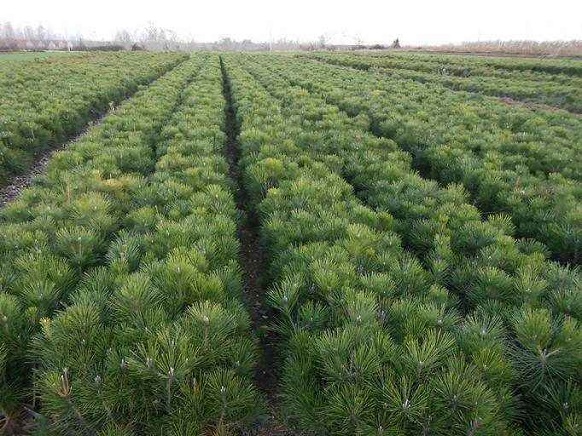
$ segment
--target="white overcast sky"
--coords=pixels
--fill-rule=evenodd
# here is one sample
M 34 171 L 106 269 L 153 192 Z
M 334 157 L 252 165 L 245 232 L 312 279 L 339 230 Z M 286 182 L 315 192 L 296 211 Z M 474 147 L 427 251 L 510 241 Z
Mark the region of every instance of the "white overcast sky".
M 317 39 L 324 34 L 330 43 L 352 43 L 359 40 L 366 43 L 387 43 L 398 37 L 404 44 L 441 43 L 498 39 L 559 40 L 582 39 L 582 0 L 463 0 L 401 0 L 397 1 L 365 0 L 290 0 L 286 1 L 251 0 L 247 1 L 227 0 L 198 1 L 194 0 L 92 0 L 0 0 L 0 21 L 9 21 L 16 26 L 41 24 L 60 34 L 71 36 L 81 33 L 87 38 L 109 39 L 120 29 L 137 30 L 152 22 L 158 26 L 173 29 L 183 38 L 201 41 L 211 41 L 227 37 L 260 41 L 283 38 L 305 41 Z

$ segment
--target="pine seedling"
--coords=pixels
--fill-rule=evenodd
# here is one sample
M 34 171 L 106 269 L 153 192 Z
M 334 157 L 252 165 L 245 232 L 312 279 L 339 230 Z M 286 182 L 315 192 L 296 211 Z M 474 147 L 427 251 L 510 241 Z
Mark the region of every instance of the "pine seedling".
M 100 362 L 104 357 L 109 341 L 109 336 L 101 324 L 100 315 L 96 307 L 90 305 L 73 305 L 61 312 L 53 319 L 43 318 L 40 322 L 42 330 L 40 336 L 34 340 L 33 352 L 43 364 L 44 368 L 59 370 L 66 366 L 69 368 L 69 373 L 82 377 L 90 377 L 95 362 Z M 76 357 L 73 363 L 69 358 L 72 354 Z
M 428 412 L 428 407 L 430 400 L 430 395 L 425 386 L 413 382 L 404 376 L 399 377 L 395 375 L 389 376 L 387 373 L 380 381 L 375 394 L 375 407 L 378 412 L 378 420 L 381 427 L 386 429 L 393 428 L 397 428 L 401 433 L 410 434 L 414 432 L 419 432 Z
M 424 299 L 426 301 L 437 305 L 446 307 L 447 309 L 456 310 L 460 307 L 459 297 L 451 292 L 446 291 L 448 290 L 442 286 L 437 284 L 433 284 L 429 289 Z
M 325 328 L 329 321 L 330 316 L 328 308 L 320 304 L 308 301 L 299 308 L 297 315 L 297 330 L 302 331 L 316 332 L 321 331 Z
M 103 194 L 95 192 L 81 195 L 71 204 L 67 208 L 70 215 L 69 220 L 75 225 L 94 230 L 97 234 L 105 235 L 114 228 L 115 222 L 115 217 L 111 215 L 113 211 L 113 204 Z
M 172 295 L 172 300 L 162 302 L 170 314 L 180 313 L 185 306 L 201 300 L 221 301 L 224 296 L 224 287 L 219 277 L 206 274 L 200 271 L 207 269 L 206 259 L 196 250 L 176 249 L 166 261 L 152 264 L 149 269 L 153 284 L 166 295 Z
M 220 305 L 216 303 L 207 301 L 193 304 L 188 310 L 188 323 L 193 330 L 200 341 L 202 348 L 212 354 L 221 352 L 219 345 L 227 340 L 228 337 L 235 332 L 238 326 L 233 315 Z
M 533 267 L 525 267 L 518 270 L 514 283 L 515 292 L 519 297 L 519 301 L 534 307 L 539 306 L 543 296 L 547 288 L 547 283 Z
M 207 236 L 199 240 L 193 247 L 203 254 L 208 260 L 209 265 L 211 265 L 213 269 L 216 269 L 233 262 L 233 259 L 236 259 L 239 252 L 240 242 L 234 236 L 233 238 L 234 230 L 231 234 L 230 229 L 221 229 L 221 222 L 216 223 L 215 230 L 217 234 Z M 223 222 L 227 222 L 225 218 Z
M 384 325 L 390 332 L 391 336 L 399 343 L 403 343 L 405 336 L 405 325 L 407 320 L 413 318 L 417 305 L 421 304 L 420 300 L 416 298 L 409 298 L 396 300 L 388 299 L 384 299 L 382 302 L 380 314 Z
M 566 317 L 572 317 L 578 321 L 582 320 L 582 293 L 578 291 L 575 287 L 566 287 L 564 288 L 553 289 L 549 296 L 549 303 L 551 308 L 556 313 Z
M 316 357 L 313 352 L 313 342 L 315 338 L 306 332 L 301 332 L 295 336 L 289 344 L 289 354 L 285 361 L 282 377 L 282 390 L 283 408 L 286 416 L 303 428 L 323 431 L 324 424 L 320 420 L 325 396 L 315 374 L 315 361 Z
M 506 426 L 501 418 L 499 409 L 494 395 L 479 379 L 473 367 L 469 366 L 461 358 L 454 358 L 448 362 L 446 371 L 437 379 L 431 383 L 431 389 L 435 398 L 435 402 L 431 404 L 431 412 L 435 419 L 435 423 L 443 430 L 447 429 L 452 434 L 481 434 L 494 435 Z
M 139 266 L 142 254 L 143 244 L 143 238 L 128 232 L 120 232 L 115 241 L 111 243 L 105 257 L 109 266 L 117 274 L 129 274 L 135 272 Z
M 347 288 L 344 292 L 343 312 L 347 322 L 360 326 L 365 329 L 368 328 L 375 328 L 377 325 L 377 318 L 378 308 L 375 296 L 369 293 L 353 291 Z
M 273 289 L 269 291 L 267 299 L 270 306 L 274 308 L 280 312 L 277 321 L 276 330 L 287 337 L 291 336 L 299 327 L 295 317 L 296 306 L 302 292 L 301 288 L 303 285 L 303 276 L 296 274 L 291 274 L 284 278 L 280 283 L 276 283 Z
M 48 246 L 49 238 L 45 231 L 33 229 L 28 223 L 26 225 L 22 224 L 3 224 L 0 230 L 0 252 L 5 260 L 22 254 L 26 251 L 31 251 L 40 247 L 44 249 Z
M 158 431 L 174 436 L 186 436 L 203 433 L 205 424 L 205 409 L 207 405 L 204 400 L 204 393 L 198 380 L 194 378 L 191 382 L 180 386 L 180 396 L 182 400 L 182 407 L 175 410 L 165 419 L 159 418 L 153 423 L 161 428 Z
M 199 207 L 203 208 L 208 211 L 211 215 L 220 214 L 225 214 L 225 211 L 234 211 L 234 200 L 231 193 L 224 189 L 224 187 L 217 185 L 209 185 L 204 190 L 193 195 L 191 201 Z M 234 219 L 234 215 L 230 217 Z
M 452 333 L 459 320 L 458 314 L 453 310 L 448 309 L 443 305 L 439 306 L 432 303 L 418 303 L 413 300 L 410 300 L 412 307 L 412 312 L 409 317 L 405 318 L 403 328 L 405 337 L 421 338 L 425 335 L 426 331 L 432 330 Z
M 566 316 L 571 316 L 580 321 L 582 318 L 582 293 L 578 290 L 582 288 L 582 279 L 578 270 L 560 266 L 557 264 L 550 264 L 550 268 L 545 273 L 548 287 L 551 291 L 549 295 L 549 301 L 553 310 Z
M 219 255 L 222 259 L 222 254 L 220 254 L 215 258 L 210 254 L 206 254 L 206 258 L 210 256 L 212 260 L 209 263 L 213 268 L 211 275 L 221 282 L 226 297 L 233 299 L 241 299 L 243 290 L 242 279 L 242 274 L 241 267 L 238 261 L 233 258 L 229 259 L 224 258 L 222 262 L 218 260 Z
M 516 305 L 522 301 L 515 292 L 514 284 L 512 278 L 502 270 L 494 267 L 479 268 L 475 273 L 475 281 L 472 287 L 468 292 L 467 295 L 472 305 L 477 306 L 481 305 L 489 300 L 493 300 L 505 305 Z
M 436 245 L 440 242 L 441 246 L 445 242 L 443 239 L 443 224 L 435 220 L 427 219 L 415 220 L 411 225 L 410 231 L 407 234 L 407 241 L 416 253 L 423 253 L 438 249 Z M 444 246 L 439 249 L 442 251 Z
M 405 253 L 402 257 L 399 265 L 393 265 L 393 267 L 390 271 L 396 282 L 397 289 L 400 296 L 420 296 L 425 294 L 432 284 L 430 276 L 417 259 Z
M 160 325 L 159 323 L 168 318 L 167 314 L 163 309 L 163 296 L 160 290 L 153 286 L 149 276 L 141 272 L 130 275 L 120 288 L 116 290 L 112 296 L 109 306 L 113 315 L 119 324 L 129 327 L 133 330 L 133 334 L 140 336 L 141 329 L 150 325 Z
M 550 258 L 551 253 L 545 244 L 535 239 L 529 238 L 522 238 L 516 240 L 516 245 L 520 252 L 524 254 L 529 255 L 535 254 L 543 257 L 544 258 Z
M 129 212 L 127 216 L 125 216 L 125 227 L 131 231 L 138 233 L 145 234 L 154 231 L 157 223 L 160 218 L 156 209 L 152 207 L 143 206 L 145 207 L 137 208 Z
M 179 385 L 203 363 L 199 347 L 191 339 L 186 332 L 177 326 L 169 326 L 152 332 L 143 343 L 138 343 L 131 355 L 126 360 L 129 377 L 136 383 L 141 383 L 148 393 L 150 398 L 154 395 L 159 399 L 161 407 L 168 413 L 172 413 L 175 407 L 174 402 Z
M 451 270 L 455 262 L 454 254 L 452 252 L 450 236 L 438 233 L 434 237 L 434 247 L 427 257 L 427 265 L 432 275 L 434 282 L 442 286 L 448 285 Z
M 346 328 L 340 328 L 333 332 L 324 332 L 314 344 L 320 364 L 323 378 L 330 384 L 337 385 L 344 383 L 371 383 L 379 373 L 381 360 L 376 349 L 370 346 L 371 332 L 370 328 L 355 326 L 350 326 Z
M 379 267 L 377 257 L 379 253 L 388 252 L 393 251 L 393 247 L 400 247 L 399 237 L 391 232 L 381 233 L 366 225 L 362 224 L 350 224 L 347 229 L 347 241 L 343 244 L 350 256 L 351 261 L 356 265 L 356 269 L 359 275 L 369 271 L 373 271 Z
M 98 436 L 133 436 L 134 432 L 132 428 L 128 425 L 112 424 L 107 424 L 103 429 L 98 432 Z
M 456 231 L 452 240 L 453 250 L 458 254 L 471 257 L 476 255 L 482 249 L 494 243 L 498 236 L 498 232 L 494 227 L 479 221 L 473 221 L 466 223 Z
M 582 392 L 573 380 L 569 380 L 565 382 L 557 380 L 552 382 L 547 383 L 532 393 L 534 398 L 529 408 L 535 422 L 541 427 L 547 430 L 552 430 L 557 432 L 561 430 L 568 436 L 577 434 L 580 415 L 582 412 Z
M 321 259 L 315 259 L 310 265 L 310 275 L 320 295 L 325 299 L 332 302 L 337 294 L 341 304 L 343 297 L 341 290 L 351 286 L 357 279 L 357 273 L 353 264 L 339 257 L 335 254 L 343 252 L 338 247 L 337 251 L 329 253 L 329 255 Z
M 467 317 L 464 321 L 458 333 L 459 344 L 466 352 L 470 354 L 481 348 L 502 348 L 504 340 L 505 330 L 503 326 L 503 321 L 499 317 L 477 312 Z
M 512 221 L 511 216 L 506 214 L 496 214 L 488 216 L 487 222 L 495 228 L 502 234 L 512 236 L 515 234 L 515 226 Z
M 107 267 L 98 267 L 87 271 L 76 289 L 71 295 L 70 299 L 72 304 L 87 305 L 93 305 L 97 307 L 102 316 L 106 316 L 106 308 L 110 297 L 114 290 L 120 286 L 127 279 L 127 275 L 119 275 L 113 274 Z
M 5 345 L 1 344 L 0 345 L 0 383 L 4 383 L 6 380 L 6 372 L 8 355 L 8 351 Z
M 54 310 L 57 303 L 60 299 L 61 294 L 61 290 L 56 287 L 55 283 L 47 281 L 41 281 L 39 282 L 32 282 L 23 286 L 19 286 L 19 290 L 18 295 L 22 303 L 27 307 L 32 309 L 40 316 L 50 315 Z
M 505 338 L 506 334 L 502 319 L 496 316 L 478 312 L 466 318 L 464 322 L 457 333 L 457 342 L 460 348 L 471 360 L 489 386 L 493 388 L 498 386 L 501 387 L 512 381 L 514 373 L 510 360 L 506 357 L 507 353 L 507 346 Z
M 179 247 L 189 247 L 197 241 L 200 236 L 199 232 L 200 228 L 200 224 L 197 220 L 191 221 L 186 218 L 180 221 L 163 220 L 158 223 L 156 231 L 152 236 L 149 246 L 157 258 L 163 258 L 167 256 L 170 251 Z
M 402 362 L 407 374 L 418 379 L 422 379 L 429 376 L 431 372 L 443 364 L 446 359 L 453 354 L 455 342 L 453 337 L 449 334 L 436 330 L 428 330 L 423 338 L 406 338 L 403 345 L 403 349 Z
M 324 411 L 323 415 L 326 422 L 326 426 L 332 434 L 343 435 L 358 435 L 369 434 L 370 428 L 374 428 L 374 421 L 373 410 L 369 407 L 372 402 L 371 393 L 369 387 L 356 383 L 347 382 L 343 384 L 335 385 L 326 392 L 328 399 L 324 407 Z
M 387 273 L 378 273 L 374 272 L 359 277 L 360 282 L 362 287 L 370 291 L 379 299 L 384 299 L 387 301 L 391 301 L 396 295 L 397 290 L 395 281 L 391 274 Z
M 546 379 L 555 377 L 564 378 L 576 376 L 578 372 L 578 364 L 582 358 L 580 354 L 582 349 L 582 335 L 576 321 L 572 319 L 566 319 L 558 321 L 553 321 L 548 310 L 544 309 L 531 309 L 527 308 L 517 312 L 512 319 L 512 327 L 518 342 L 513 351 L 513 356 L 525 387 L 529 389 L 534 388 L 540 383 L 544 383 Z
M 0 291 L 0 344 L 12 351 L 5 356 L 10 357 L 15 357 L 19 355 L 19 344 L 26 341 L 31 331 L 30 320 L 26 318 L 26 313 L 22 311 L 21 305 L 19 303 L 18 298 L 12 295 Z M 5 361 L 5 371 L 8 368 Z
M 229 341 L 224 345 L 228 347 L 228 354 L 225 353 L 224 360 L 227 367 L 232 369 L 236 374 L 242 377 L 251 377 L 256 363 L 256 345 L 249 339 L 239 337 L 233 341 Z
M 80 409 L 73 397 L 73 391 L 77 394 L 76 383 L 74 388 L 72 378 L 70 371 L 66 368 L 59 371 L 57 370 L 44 373 L 40 383 L 40 389 L 42 394 L 43 404 L 43 408 L 46 414 L 59 417 L 52 424 L 52 429 L 59 432 L 63 432 L 70 428 L 75 428 L 79 434 L 84 435 L 92 434 L 91 423 L 86 420 L 85 416 L 90 413 L 91 409 Z
M 66 258 L 73 267 L 80 271 L 84 270 L 94 265 L 102 258 L 104 246 L 102 237 L 95 230 L 77 226 L 69 228 L 64 228 L 59 230 L 56 235 L 56 239 L 54 243 L 56 251 L 61 255 Z
M 12 286 L 12 291 L 21 297 L 21 303 L 26 307 L 35 307 L 40 311 L 38 316 L 43 316 L 50 315 L 56 304 L 62 296 L 67 295 L 75 281 L 74 275 L 70 268 L 62 259 L 50 254 L 39 252 L 32 252 L 17 258 L 15 264 L 18 277 L 14 282 Z
M 224 370 L 215 370 L 208 374 L 204 379 L 203 385 L 204 399 L 207 405 L 206 413 L 211 422 L 215 422 L 218 429 L 225 427 L 232 430 L 240 426 L 241 424 L 246 423 L 256 415 L 262 404 L 253 385 L 237 376 L 232 371 Z

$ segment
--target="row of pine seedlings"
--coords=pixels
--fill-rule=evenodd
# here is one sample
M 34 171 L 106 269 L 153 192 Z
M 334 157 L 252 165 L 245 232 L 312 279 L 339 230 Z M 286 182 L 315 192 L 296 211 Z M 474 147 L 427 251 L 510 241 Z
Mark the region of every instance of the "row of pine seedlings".
M 438 84 L 430 83 L 423 84 L 350 69 L 305 60 L 279 63 L 278 69 L 295 83 L 313 91 L 352 115 L 364 114 L 371 119 L 371 129 L 378 135 L 395 140 L 401 148 L 411 154 L 415 168 L 444 185 L 451 183 L 462 184 L 482 211 L 486 213 L 506 212 L 510 214 L 519 237 L 533 238 L 543 243 L 555 258 L 576 265 L 582 261 L 582 225 L 579 182 L 582 178 L 582 118 L 562 112 L 537 110 L 508 106 L 497 99 L 449 90 Z
M 553 106 L 577 113 L 582 113 L 582 79 L 574 75 L 566 74 L 567 68 L 550 73 L 531 69 L 512 70 L 509 64 L 496 67 L 487 66 L 469 57 L 458 59 L 433 56 L 429 57 L 423 56 L 415 58 L 408 53 L 404 57 L 392 56 L 376 56 L 361 54 L 316 53 L 305 56 L 336 65 L 340 65 L 367 71 L 377 72 L 390 77 L 391 79 L 404 80 L 410 79 L 422 83 L 435 83 L 457 91 L 461 90 L 488 95 L 515 99 L 516 101 L 539 103 Z M 567 115 L 561 111 L 562 116 Z
M 154 145 L 164 122 L 169 118 L 178 102 L 180 90 L 198 69 L 191 63 L 186 63 L 160 78 L 150 87 L 122 105 L 78 141 L 53 156 L 45 174 L 35 185 L 25 190 L 17 200 L 6 205 L 0 212 L 0 271 L 0 409 L 6 421 L 5 428 L 10 432 L 24 414 L 25 407 L 34 408 L 37 400 L 29 394 L 33 370 L 37 365 L 31 357 L 31 342 L 40 329 L 40 320 L 50 318 L 69 301 L 72 293 L 87 271 L 104 263 L 109 244 L 114 240 L 123 219 L 129 212 L 128 206 L 131 196 L 147 186 L 147 178 L 155 166 Z
M 319 434 L 395 434 L 516 435 L 532 431 L 542 434 L 575 435 L 580 424 L 580 370 L 582 335 L 578 323 L 580 314 L 579 272 L 550 262 L 536 243 L 513 239 L 509 217 L 495 214 L 484 221 L 460 186 L 440 187 L 436 182 L 423 179 L 410 168 L 411 157 L 391 141 L 368 134 L 369 122 L 365 116 L 351 118 L 303 88 L 290 85 L 276 60 L 257 57 L 227 59 L 241 130 L 242 164 L 249 190 L 262 217 L 261 230 L 269 257 L 270 303 L 279 313 L 278 329 L 285 339 L 282 381 L 285 415 L 295 424 Z M 287 58 L 279 62 L 289 69 Z
M 73 135 L 77 134 L 93 119 L 138 90 L 140 86 L 147 85 L 186 59 L 184 54 L 145 53 L 126 54 L 108 53 L 62 56 L 35 62 L 5 61 L 0 66 L 0 87 L 3 91 L 0 100 L 0 184 L 5 184 L 13 174 L 21 173 L 29 166 L 38 152 L 67 140 Z
M 264 63 L 262 70 L 253 62 L 256 73 L 271 92 L 283 101 L 287 117 L 302 113 L 303 143 L 316 160 L 321 155 L 335 154 L 343 159 L 341 172 L 354 186 L 360 198 L 377 210 L 391 213 L 397 220 L 397 230 L 407 248 L 413 252 L 436 278 L 436 282 L 459 297 L 460 315 L 481 325 L 481 332 L 503 324 L 497 347 L 505 348 L 503 357 L 495 358 L 489 346 L 476 349 L 465 341 L 463 351 L 470 354 L 473 363 L 484 372 L 492 388 L 505 385 L 505 393 L 511 392 L 514 411 L 510 418 L 518 422 L 527 430 L 545 431 L 551 434 L 576 434 L 581 410 L 579 385 L 582 338 L 579 323 L 581 312 L 579 271 L 545 260 L 547 253 L 540 243 L 512 238 L 514 230 L 509 216 L 493 215 L 483 222 L 478 210 L 468 204 L 467 194 L 454 185 L 444 189 L 433 182 L 425 180 L 410 171 L 410 156 L 400 153 L 394 142 L 376 138 L 365 131 L 365 117 L 351 119 L 323 100 L 277 78 L 293 70 L 287 65 L 285 69 L 272 68 L 274 62 Z M 500 377 L 507 363 L 513 368 L 505 370 L 505 379 Z M 407 317 L 415 319 L 414 310 Z
M 254 360 L 248 317 L 239 301 L 241 278 L 237 264 L 236 211 L 227 176 L 227 165 L 222 157 L 224 108 L 219 64 L 216 56 L 196 55 L 124 105 L 87 136 L 54 158 L 41 184 L 26 191 L 20 199 L 2 211 L 0 248 L 3 261 L 0 300 L 0 362 L 2 386 L 0 410 L 15 423 L 23 409 L 35 417 L 36 425 L 58 434 L 199 434 L 209 429 L 225 433 L 255 414 L 258 402 L 249 377 Z M 24 394 L 31 384 L 35 397 Z

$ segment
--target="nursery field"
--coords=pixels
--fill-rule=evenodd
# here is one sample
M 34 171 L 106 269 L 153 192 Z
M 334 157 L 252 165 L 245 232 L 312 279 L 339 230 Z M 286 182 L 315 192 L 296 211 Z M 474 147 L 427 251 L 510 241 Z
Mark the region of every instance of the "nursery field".
M 26 61 L 46 59 L 46 58 L 64 56 L 73 56 L 77 54 L 75 53 L 56 51 L 52 52 L 6 52 L 4 53 L 0 52 L 0 62 L 7 61 Z
M 170 54 L 130 53 L 118 54 L 76 54 L 52 56 L 25 61 L 18 58 L 29 54 L 19 54 L 4 61 L 0 55 L 0 186 L 7 183 L 10 176 L 25 172 L 31 164 L 35 155 L 81 132 L 88 122 L 110 109 L 121 100 L 133 93 L 141 86 L 149 83 L 184 59 L 184 55 Z
M 11 188 L 12 196 L 0 209 L 0 434 L 97 435 L 550 435 L 573 436 L 582 434 L 582 290 L 580 265 L 582 245 L 582 136 L 581 99 L 582 61 L 544 60 L 391 53 L 324 53 L 256 54 L 200 52 L 189 55 L 166 53 L 108 53 L 0 62 L 0 185 Z M 14 180 L 32 172 L 41 153 L 49 153 L 46 165 L 28 185 L 18 187 Z
M 544 104 L 558 107 L 578 114 L 582 113 L 582 70 L 581 61 L 562 60 L 545 63 L 541 60 L 534 64 L 530 61 L 518 60 L 509 58 L 495 59 L 472 58 L 455 56 L 442 56 L 416 54 L 404 56 L 400 54 L 383 55 L 327 54 L 321 53 L 312 57 L 334 64 L 348 66 L 364 70 L 370 70 L 403 79 L 411 79 L 420 82 L 437 83 L 454 90 L 462 90 L 513 99 L 524 102 Z

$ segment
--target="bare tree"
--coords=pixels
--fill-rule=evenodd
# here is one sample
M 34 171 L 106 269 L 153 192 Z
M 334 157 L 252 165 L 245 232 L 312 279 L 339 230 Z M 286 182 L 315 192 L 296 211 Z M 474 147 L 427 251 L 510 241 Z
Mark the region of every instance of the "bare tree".
M 130 32 L 124 29 L 124 30 L 117 31 L 115 37 L 115 42 L 127 48 L 131 47 L 133 45 L 134 39 L 130 33 Z
M 9 50 L 14 50 L 17 45 L 17 40 L 16 42 L 17 36 L 15 30 L 10 22 L 6 22 L 0 26 L 1 30 L 0 37 L 0 44 L 4 47 Z
M 42 25 L 38 25 L 36 29 L 36 40 L 40 43 L 41 47 L 39 48 L 46 48 L 48 47 L 48 43 L 50 38 L 48 30 Z
M 35 31 L 33 27 L 29 26 L 25 26 L 23 30 L 23 36 L 25 40 L 31 41 L 35 39 Z

